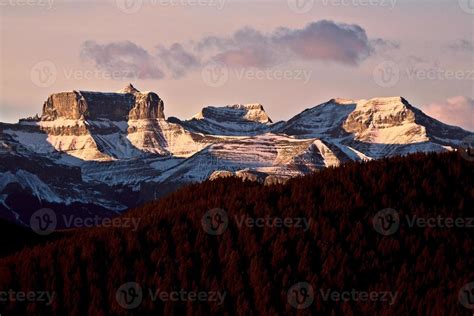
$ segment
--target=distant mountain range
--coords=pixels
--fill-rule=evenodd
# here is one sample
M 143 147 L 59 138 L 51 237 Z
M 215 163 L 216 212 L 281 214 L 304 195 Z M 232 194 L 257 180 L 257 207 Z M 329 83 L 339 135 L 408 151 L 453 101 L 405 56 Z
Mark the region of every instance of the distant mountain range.
M 18 124 L 0 123 L 0 217 L 28 225 L 30 214 L 42 207 L 51 207 L 63 214 L 81 214 L 111 216 L 139 204 L 162 196 L 185 184 L 223 177 L 233 176 L 270 184 L 283 182 L 293 177 L 310 173 L 322 168 L 336 166 L 349 161 L 362 161 L 420 152 L 443 152 L 455 149 L 472 133 L 457 127 L 446 125 L 426 115 L 402 97 L 376 98 L 368 100 L 335 99 L 306 110 L 287 121 L 273 122 L 260 104 L 230 105 L 223 107 L 206 107 L 191 119 L 183 121 L 173 117 L 165 118 L 163 100 L 154 92 L 140 92 L 129 84 L 125 89 L 112 93 L 77 91 L 52 94 L 44 104 L 42 115 L 20 120 Z

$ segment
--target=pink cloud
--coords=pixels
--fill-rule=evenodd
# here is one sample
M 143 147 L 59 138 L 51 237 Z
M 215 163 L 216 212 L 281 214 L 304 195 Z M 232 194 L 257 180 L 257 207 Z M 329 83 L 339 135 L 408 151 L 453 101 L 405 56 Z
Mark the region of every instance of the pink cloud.
M 474 101 L 472 98 L 461 96 L 456 96 L 451 98 L 450 98 L 443 102 L 437 103 L 433 103 L 429 105 L 424 107 L 423 110 L 429 115 L 445 123 L 453 125 L 459 126 L 470 131 L 474 131 Z
M 81 51 L 80 55 L 83 60 L 90 60 L 94 62 L 97 68 L 107 71 L 111 73 L 118 72 L 125 78 L 156 79 L 164 79 L 164 73 L 156 64 L 155 58 L 151 55 L 143 48 L 130 41 L 116 42 L 105 44 L 101 44 L 90 40 L 83 43 L 81 47 Z
M 213 36 L 203 38 L 195 45 L 195 50 L 201 52 L 206 51 L 217 52 L 213 59 L 224 63 L 230 66 L 244 67 L 248 66 L 264 68 L 290 60 L 303 60 L 311 62 L 321 61 L 338 63 L 355 66 L 373 54 L 379 49 L 389 49 L 398 48 L 398 44 L 382 39 L 369 39 L 365 30 L 361 26 L 336 22 L 328 20 L 322 20 L 310 23 L 302 28 L 293 28 L 281 27 L 269 33 L 264 33 L 258 30 L 248 27 L 239 30 L 230 36 L 219 37 Z

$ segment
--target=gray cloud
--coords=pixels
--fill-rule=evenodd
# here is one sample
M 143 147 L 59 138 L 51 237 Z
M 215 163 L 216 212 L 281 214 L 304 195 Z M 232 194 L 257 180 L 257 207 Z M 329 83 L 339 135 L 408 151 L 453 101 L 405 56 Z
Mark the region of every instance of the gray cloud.
M 378 54 L 384 54 L 390 51 L 395 50 L 400 48 L 400 44 L 397 42 L 378 38 L 370 41 L 372 52 Z
M 280 62 L 282 53 L 273 42 L 271 35 L 266 35 L 257 30 L 247 27 L 239 30 L 229 37 L 207 37 L 195 44 L 196 51 L 209 57 L 213 60 L 221 62 L 229 66 L 242 67 L 268 67 Z
M 159 59 L 171 72 L 174 78 L 178 79 L 184 76 L 186 72 L 199 67 L 200 63 L 199 59 L 193 54 L 189 52 L 179 43 L 175 43 L 169 48 L 162 46 L 158 46 L 158 53 L 157 55 Z
M 473 53 L 474 51 L 474 42 L 464 39 L 459 39 L 456 41 L 452 42 L 449 46 L 450 49 L 456 52 L 462 52 Z
M 264 33 L 249 27 L 243 28 L 228 36 L 208 36 L 194 42 L 185 43 L 176 43 L 168 47 L 157 45 L 157 54 L 150 54 L 144 49 L 131 42 L 121 42 L 102 45 L 92 41 L 85 42 L 82 47 L 81 57 L 93 60 L 98 68 L 105 69 L 109 71 L 120 70 L 138 74 L 139 78 L 162 79 L 165 75 L 161 68 L 168 70 L 172 77 L 178 79 L 209 61 L 218 61 L 230 67 L 248 67 L 265 68 L 292 61 L 319 62 L 332 62 L 352 66 L 356 66 L 371 55 L 399 47 L 398 44 L 381 39 L 369 39 L 364 29 L 359 26 L 324 20 L 311 23 L 300 29 L 293 29 L 281 27 L 270 33 Z
M 154 57 L 149 54 L 146 50 L 129 41 L 111 43 L 102 45 L 92 41 L 87 41 L 82 44 L 81 51 L 81 58 L 84 60 L 92 60 L 95 64 L 97 68 L 112 73 L 121 73 L 123 78 L 156 79 L 160 79 L 164 78 L 164 73 L 158 66 Z
M 213 59 L 223 62 L 230 66 L 243 66 L 266 67 L 273 65 L 282 61 L 295 60 L 336 62 L 348 65 L 356 65 L 374 53 L 376 47 L 385 46 L 396 46 L 396 44 L 379 39 L 371 40 L 367 37 L 365 30 L 357 25 L 351 25 L 325 20 L 309 24 L 301 29 L 280 28 L 269 34 L 265 34 L 251 28 L 245 28 L 238 31 L 230 37 L 208 37 L 203 39 L 196 44 L 196 50 L 200 52 L 209 51 L 216 53 Z
M 308 25 L 303 29 L 298 30 L 282 29 L 279 31 L 274 40 L 285 49 L 289 49 L 299 57 L 306 60 L 317 61 L 317 60 L 339 62 L 339 63 L 355 65 L 369 56 L 371 52 L 371 48 L 369 40 L 364 29 L 356 25 L 338 24 L 331 21 L 320 21 Z

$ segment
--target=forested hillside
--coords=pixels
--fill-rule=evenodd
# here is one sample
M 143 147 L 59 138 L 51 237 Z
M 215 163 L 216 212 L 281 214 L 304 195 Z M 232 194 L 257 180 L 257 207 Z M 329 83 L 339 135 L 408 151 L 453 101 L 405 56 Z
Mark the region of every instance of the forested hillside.
M 232 178 L 206 182 L 185 187 L 167 197 L 128 212 L 122 216 L 124 223 L 132 218 L 139 220 L 138 230 L 127 227 L 85 229 L 65 238 L 23 250 L 0 260 L 0 291 L 46 291 L 55 295 L 50 305 L 44 302 L 0 301 L 0 310 L 7 315 L 28 313 L 38 315 L 135 315 L 151 313 L 155 315 L 207 315 L 217 313 L 231 315 L 281 315 L 285 314 L 318 315 L 471 315 L 472 311 L 461 304 L 459 297 L 463 287 L 474 280 L 474 227 L 468 227 L 474 214 L 473 165 L 455 153 L 443 154 L 419 154 L 364 163 L 350 163 L 338 168 L 330 168 L 305 177 L 293 179 L 284 185 L 265 186 Z M 385 221 L 378 222 L 381 210 L 388 209 L 399 218 L 395 229 Z M 170 298 L 174 292 L 188 293 L 175 300 Z M 127 282 L 136 282 L 140 287 L 127 288 Z M 168 294 L 152 297 L 157 292 Z M 393 216 L 382 219 L 394 220 Z

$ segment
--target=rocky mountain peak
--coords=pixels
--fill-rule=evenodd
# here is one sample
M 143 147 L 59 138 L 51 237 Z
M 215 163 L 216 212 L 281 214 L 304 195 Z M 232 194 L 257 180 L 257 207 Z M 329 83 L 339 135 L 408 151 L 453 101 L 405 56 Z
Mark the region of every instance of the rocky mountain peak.
M 140 91 L 134 87 L 130 82 L 126 87 L 121 90 L 118 91 L 118 93 L 125 93 L 132 94 L 139 93 Z
M 232 105 L 228 105 L 224 107 L 215 107 L 211 106 L 203 108 L 202 111 L 194 116 L 193 119 L 199 120 L 208 119 L 213 120 L 219 122 L 230 122 L 253 123 L 267 124 L 272 123 L 272 121 L 265 111 L 261 104 L 236 104 Z
M 357 101 L 355 101 L 351 99 L 339 98 L 333 98 L 335 99 L 331 99 L 328 103 L 331 103 L 341 105 L 350 105 L 355 103 Z
M 165 118 L 164 113 L 164 103 L 158 95 L 152 92 L 141 93 L 134 86 L 130 84 L 119 92 L 113 93 L 108 93 L 84 91 L 77 91 L 56 93 L 51 95 L 44 104 L 42 118 L 43 121 L 52 121 L 60 118 L 74 120 L 89 119 L 93 120 L 98 119 L 108 119 L 112 121 L 126 121 L 130 119 L 136 120 L 141 119 L 152 119 Z
M 254 104 L 238 104 L 228 105 L 224 107 L 214 107 L 212 106 L 206 107 L 199 113 L 192 118 L 197 119 L 211 119 L 220 122 L 238 122 L 236 121 L 245 122 L 250 122 L 254 123 L 267 124 L 272 123 L 272 121 L 261 104 L 256 103 Z
M 414 116 L 413 107 L 403 98 L 398 96 L 396 97 L 391 97 L 375 98 L 368 100 L 361 100 L 356 102 L 357 106 L 351 116 L 362 116 L 377 123 L 386 123 L 389 121 L 394 124 L 401 124 L 414 121 Z
M 417 122 L 417 113 L 414 109 L 404 98 L 398 96 L 394 97 L 375 98 L 368 100 L 359 100 L 355 109 L 346 119 L 343 126 L 346 132 L 354 133 L 357 139 L 363 141 L 371 141 L 385 143 L 411 143 L 427 141 L 429 139 L 426 128 Z
M 241 104 L 229 105 L 225 106 L 228 108 L 237 109 L 251 110 L 255 110 L 264 111 L 264 109 L 262 105 L 257 103 L 253 104 Z

